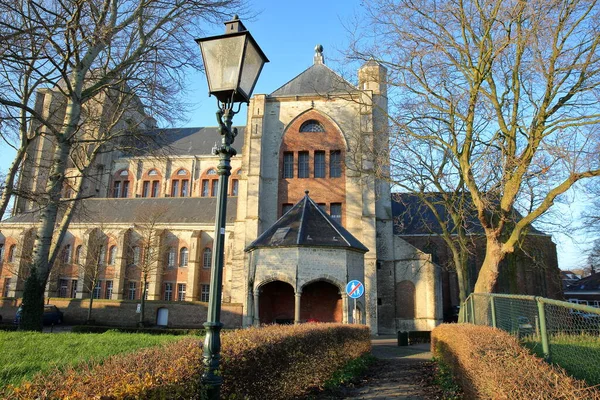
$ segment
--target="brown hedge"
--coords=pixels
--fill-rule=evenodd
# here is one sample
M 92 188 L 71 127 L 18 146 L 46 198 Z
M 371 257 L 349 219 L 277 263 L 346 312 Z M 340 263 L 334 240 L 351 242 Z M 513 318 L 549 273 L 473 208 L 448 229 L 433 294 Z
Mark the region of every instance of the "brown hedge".
M 292 326 L 272 326 L 227 332 L 222 335 L 222 398 L 251 399 L 289 399 L 303 394 L 310 388 L 322 385 L 334 372 L 352 359 L 370 351 L 369 328 L 362 326 L 334 324 L 303 324 Z M 203 369 L 201 361 L 201 341 L 193 338 L 186 338 L 175 343 L 108 358 L 101 363 L 83 364 L 76 367 L 37 376 L 30 382 L 0 390 L 0 398 L 23 399 L 191 399 L 198 398 L 202 389 L 199 382 Z
M 527 349 L 523 348 L 514 337 L 501 330 L 485 326 L 476 326 L 468 324 L 445 324 L 439 326 L 432 331 L 431 351 L 451 368 L 457 381 L 462 386 L 466 399 L 584 399 L 589 400 L 600 399 L 600 392 L 594 388 L 589 387 L 582 381 L 570 377 L 560 368 L 550 365 L 529 353 Z

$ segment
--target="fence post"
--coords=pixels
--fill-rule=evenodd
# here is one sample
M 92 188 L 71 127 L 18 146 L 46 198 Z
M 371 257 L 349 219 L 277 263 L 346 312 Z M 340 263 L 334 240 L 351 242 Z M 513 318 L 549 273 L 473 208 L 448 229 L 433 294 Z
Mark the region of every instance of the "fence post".
M 548 338 L 547 333 L 546 324 L 545 307 L 543 302 L 540 298 L 536 297 L 536 300 L 538 308 L 538 313 L 540 329 L 540 333 L 542 345 L 542 349 L 544 354 L 544 359 L 549 362 L 550 360 L 550 354 Z
M 497 327 L 496 318 L 495 299 L 493 295 L 490 295 L 490 303 L 491 317 L 492 327 L 496 328 Z
M 471 323 L 475 325 L 475 315 L 474 300 L 474 296 L 472 293 L 470 296 L 471 320 Z

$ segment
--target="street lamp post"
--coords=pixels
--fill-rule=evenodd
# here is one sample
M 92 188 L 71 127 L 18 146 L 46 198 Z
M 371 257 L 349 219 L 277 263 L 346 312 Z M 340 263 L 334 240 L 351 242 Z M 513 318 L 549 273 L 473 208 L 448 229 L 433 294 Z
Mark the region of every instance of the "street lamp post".
M 242 102 L 248 103 L 259 75 L 264 64 L 269 61 L 236 14 L 232 20 L 225 23 L 226 34 L 195 40 L 200 46 L 209 87 L 209 93 L 217 98 L 218 109 L 217 113 L 218 127 L 222 139 L 220 144 L 213 147 L 213 154 L 219 156 L 218 173 L 218 189 L 215 222 L 215 229 L 207 321 L 204 325 L 206 330 L 203 352 L 205 371 L 202 377 L 202 382 L 208 389 L 208 398 L 219 399 L 222 377 L 217 373 L 220 362 L 220 332 L 223 325 L 220 320 L 226 215 L 228 181 L 231 172 L 230 159 L 238 153 L 232 146 L 238 130 L 232 127 L 233 116 L 239 111 Z M 234 104 L 238 102 L 238 108 L 234 111 Z

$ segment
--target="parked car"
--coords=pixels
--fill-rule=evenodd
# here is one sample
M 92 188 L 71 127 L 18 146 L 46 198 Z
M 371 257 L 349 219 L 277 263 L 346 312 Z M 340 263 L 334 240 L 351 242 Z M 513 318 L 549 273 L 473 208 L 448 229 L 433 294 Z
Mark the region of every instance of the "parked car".
M 44 305 L 43 320 L 43 325 L 61 324 L 63 321 L 64 314 L 54 305 Z M 22 304 L 18 309 L 15 316 L 14 323 L 18 325 L 20 323 L 22 311 Z

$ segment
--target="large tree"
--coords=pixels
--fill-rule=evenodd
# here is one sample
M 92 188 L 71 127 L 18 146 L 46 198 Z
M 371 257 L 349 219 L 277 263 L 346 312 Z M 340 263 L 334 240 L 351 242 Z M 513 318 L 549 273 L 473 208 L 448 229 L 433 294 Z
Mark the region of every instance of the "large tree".
M 90 174 L 96 155 L 114 145 L 122 135 L 114 135 L 115 129 L 124 134 L 136 130 L 128 124 L 144 124 L 143 118 L 132 118 L 133 109 L 140 110 L 142 102 L 148 115 L 168 122 L 179 116 L 182 105 L 177 96 L 184 88 L 183 72 L 190 68 L 200 68 L 199 52 L 193 40 L 207 25 L 227 19 L 233 10 L 239 10 L 241 0 L 179 0 L 170 2 L 129 0 L 41 0 L 37 1 L 7 0 L 0 3 L 0 36 L 4 39 L 0 48 L 0 62 L 5 72 L 0 75 L 0 88 L 10 88 L 12 77 L 30 73 L 30 77 L 14 83 L 19 91 L 1 90 L 0 102 L 20 136 L 42 134 L 44 140 L 50 140 L 55 150 L 48 161 L 47 184 L 44 193 L 36 193 L 36 201 L 40 210 L 40 218 L 35 241 L 30 275 L 25 283 L 23 321 L 24 329 L 40 329 L 44 289 L 52 266 L 69 223 L 74 202 L 82 196 L 76 183 L 74 199 L 66 203 L 60 198 L 68 178 L 69 162 L 83 175 Z M 34 105 L 33 90 L 42 86 L 59 92 L 62 103 L 60 113 L 50 120 L 45 120 Z M 66 210 L 62 218 L 57 218 L 62 205 Z M 98 114 L 94 102 L 103 102 Z M 21 156 L 20 149 L 28 145 L 26 141 L 20 145 L 17 157 Z M 81 183 L 84 179 L 72 177 L 73 181 Z M 21 162 L 16 158 L 15 165 L 20 166 Z
M 532 222 L 549 211 L 556 200 L 580 180 L 600 175 L 600 52 L 600 8 L 595 0 L 536 0 L 532 1 L 476 0 L 377 0 L 366 4 L 368 26 L 352 47 L 352 57 L 363 60 L 375 59 L 388 69 L 391 134 L 406 138 L 398 143 L 405 143 L 411 139 L 426 144 L 427 151 L 447 157 L 459 170 L 453 186 L 465 185 L 486 238 L 486 255 L 475 286 L 477 292 L 492 292 L 497 281 L 501 261 L 514 250 Z M 515 209 L 522 214 L 516 219 Z

